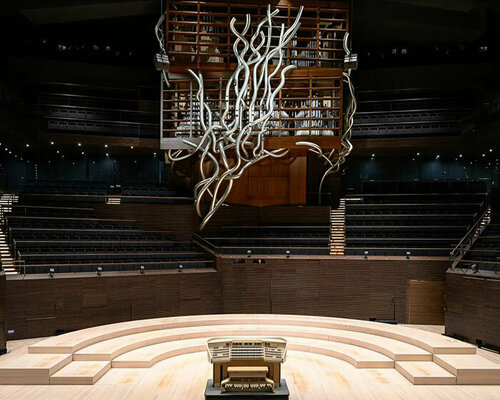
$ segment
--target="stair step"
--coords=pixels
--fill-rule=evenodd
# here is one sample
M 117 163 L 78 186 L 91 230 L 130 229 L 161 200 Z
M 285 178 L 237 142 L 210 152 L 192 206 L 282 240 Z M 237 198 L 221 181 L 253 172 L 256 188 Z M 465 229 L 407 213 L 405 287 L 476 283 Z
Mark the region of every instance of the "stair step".
M 470 384 L 491 385 L 500 384 L 500 364 L 495 363 L 477 354 L 434 354 L 434 361 L 440 366 L 452 374 L 456 376 L 457 384 Z
M 395 364 L 395 369 L 408 379 L 413 385 L 456 385 L 456 378 L 453 374 L 431 361 L 397 361 Z
M 58 371 L 50 377 L 50 384 L 54 384 L 59 385 L 63 384 L 70 385 L 80 385 L 84 384 L 91 385 L 95 384 L 111 367 L 111 361 L 73 361 Z

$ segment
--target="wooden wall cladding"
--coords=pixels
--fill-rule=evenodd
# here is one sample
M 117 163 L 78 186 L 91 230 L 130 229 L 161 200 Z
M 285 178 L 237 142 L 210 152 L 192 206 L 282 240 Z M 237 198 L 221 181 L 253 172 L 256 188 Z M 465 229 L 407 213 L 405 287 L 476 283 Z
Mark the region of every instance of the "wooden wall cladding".
M 433 281 L 411 280 L 408 283 L 407 316 L 407 322 L 411 324 L 419 324 L 440 325 L 444 324 L 444 281 Z
M 7 281 L 6 308 L 8 327 L 16 332 L 8 336 L 9 340 L 22 338 L 54 335 L 58 330 L 69 331 L 102 324 L 155 317 L 197 314 L 218 313 L 223 311 L 220 276 L 217 272 L 195 273 L 179 273 L 175 272 L 152 275 L 123 276 L 41 279 L 16 279 Z
M 307 158 L 304 156 L 293 156 L 280 159 L 266 159 L 252 166 L 238 179 L 233 181 L 233 188 L 228 198 L 228 203 L 250 205 L 260 207 L 278 205 L 306 204 L 306 186 Z
M 263 259 L 265 263 L 254 263 L 254 258 L 246 259 L 244 264 L 233 263 L 233 258 L 218 258 L 218 271 L 150 274 L 91 277 L 23 279 L 19 277 L 9 278 L 6 285 L 6 327 L 16 332 L 8 336 L 8 340 L 53 335 L 59 330 L 69 331 L 96 325 L 138 319 L 195 314 L 228 313 L 275 313 L 332 316 L 362 319 L 395 319 L 400 322 L 407 322 L 408 280 L 443 280 L 450 261 L 335 259 L 322 258 L 314 259 Z M 437 311 L 431 304 L 428 309 L 429 315 L 435 315 Z
M 224 312 L 250 312 L 283 313 L 332 316 L 363 319 L 375 318 L 380 319 L 395 319 L 400 322 L 407 322 L 406 310 L 408 281 L 418 279 L 443 281 L 445 272 L 449 265 L 449 261 L 393 260 L 324 259 L 265 259 L 265 264 L 257 264 L 251 259 L 245 259 L 245 264 L 235 264 L 231 258 L 218 259 L 219 267 L 223 274 Z M 429 313 L 434 314 L 438 312 L 429 307 Z
M 476 344 L 476 340 L 481 340 L 485 346 L 493 346 L 500 349 L 500 279 L 488 279 L 468 276 L 454 272 L 448 272 L 446 275 L 446 297 L 445 330 L 446 334 L 458 337 Z

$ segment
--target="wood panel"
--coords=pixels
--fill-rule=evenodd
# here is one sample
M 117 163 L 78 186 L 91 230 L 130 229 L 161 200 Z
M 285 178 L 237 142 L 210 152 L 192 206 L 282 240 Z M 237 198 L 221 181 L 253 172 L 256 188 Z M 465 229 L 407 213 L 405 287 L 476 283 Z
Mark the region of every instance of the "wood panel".
M 275 313 L 332 316 L 362 319 L 395 319 L 400 322 L 406 322 L 408 280 L 443 280 L 450 261 L 400 260 L 372 260 L 322 257 L 312 258 L 262 258 L 260 263 L 252 258 L 245 258 L 243 263 L 234 263 L 232 258 L 217 258 L 217 272 L 175 272 L 148 273 L 144 275 L 118 274 L 99 277 L 94 275 L 49 278 L 35 278 L 9 277 L 6 284 L 6 328 L 16 330 L 8 339 L 54 335 L 58 331 L 67 331 L 115 322 L 165 316 L 223 313 Z M 429 318 L 439 311 L 432 301 L 429 307 L 422 311 L 422 318 Z M 486 312 L 489 321 L 495 321 L 494 300 L 492 296 Z M 36 294 L 36 301 L 32 301 L 32 293 Z
M 257 163 L 251 167 L 238 179 L 233 181 L 233 188 L 231 193 L 228 198 L 228 203 L 249 205 L 261 207 L 277 205 L 306 204 L 306 189 L 307 157 L 305 156 L 297 156 L 287 157 L 280 159 L 267 159 Z
M 483 345 L 500 349 L 500 279 L 492 277 L 488 279 L 470 276 L 457 272 L 449 271 L 446 275 L 446 299 L 445 330 L 446 334 L 458 337 L 475 344 L 477 340 L 482 341 Z
M 407 317 L 407 323 L 414 324 L 440 325 L 444 325 L 444 282 L 440 281 L 432 281 L 410 280 L 408 284 Z

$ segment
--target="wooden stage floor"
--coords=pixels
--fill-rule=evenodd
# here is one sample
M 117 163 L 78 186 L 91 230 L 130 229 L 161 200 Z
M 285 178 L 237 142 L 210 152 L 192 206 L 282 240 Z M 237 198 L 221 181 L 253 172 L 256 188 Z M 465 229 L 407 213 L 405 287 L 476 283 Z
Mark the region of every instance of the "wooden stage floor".
M 288 351 L 287 359 L 283 367 L 283 375 L 290 389 L 290 399 L 336 399 L 357 399 L 361 400 L 382 399 L 387 400 L 394 399 L 403 400 L 420 399 L 424 400 L 437 399 L 450 400 L 463 399 L 486 400 L 500 399 L 500 385 L 415 385 L 394 368 L 359 368 L 351 363 L 332 356 L 292 349 Z M 111 368 L 92 385 L 0 385 L 0 399 L 19 400 L 52 400 L 56 399 L 85 400 L 114 400 L 173 399 L 178 400 L 204 399 L 203 394 L 206 382 L 211 376 L 211 366 L 208 361 L 205 351 L 197 352 L 174 356 L 155 363 L 148 368 Z M 28 355 L 28 346 L 43 342 L 45 338 L 8 342 L 9 354 L 0 357 L 0 369 L 3 360 L 16 359 Z M 477 354 L 500 366 L 500 356 L 478 349 Z M 442 328 L 421 326 L 415 328 L 438 334 Z

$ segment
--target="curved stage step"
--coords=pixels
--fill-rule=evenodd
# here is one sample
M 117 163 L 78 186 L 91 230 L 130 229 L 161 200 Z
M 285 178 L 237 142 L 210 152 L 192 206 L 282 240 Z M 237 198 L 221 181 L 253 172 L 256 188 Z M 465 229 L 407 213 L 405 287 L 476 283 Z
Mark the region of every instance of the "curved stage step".
M 43 340 L 28 347 L 28 353 L 15 357 L 11 355 L 0 358 L 0 384 L 66 384 L 73 385 L 94 384 L 111 369 L 138 368 L 150 368 L 162 360 L 186 354 L 206 351 L 206 338 L 221 336 L 284 336 L 289 342 L 289 350 L 319 354 L 345 361 L 357 368 L 393 368 L 415 385 L 490 384 L 500 384 L 500 364 L 496 364 L 477 354 L 475 346 L 437 334 L 403 326 L 337 318 L 284 315 L 208 315 L 166 318 L 126 322 L 90 328 Z

